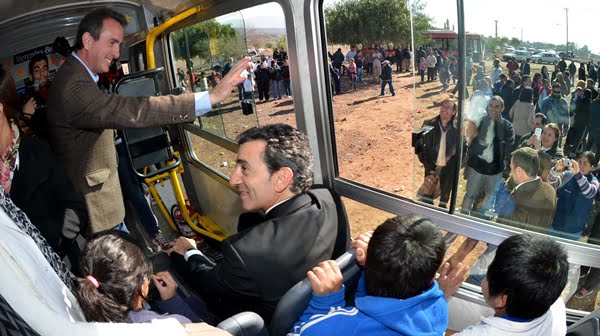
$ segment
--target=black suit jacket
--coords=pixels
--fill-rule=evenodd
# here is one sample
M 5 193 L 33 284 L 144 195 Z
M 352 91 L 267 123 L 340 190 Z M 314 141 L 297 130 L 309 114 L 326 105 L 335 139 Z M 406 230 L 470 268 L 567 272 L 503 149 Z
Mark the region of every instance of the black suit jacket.
M 241 215 L 240 221 L 251 219 L 253 223 L 240 223 L 239 228 L 246 228 L 226 239 L 222 246 L 223 260 L 214 267 L 199 255 L 192 255 L 186 263 L 183 256 L 173 252 L 171 258 L 175 266 L 210 305 L 212 310 L 221 317 L 227 317 L 243 311 L 253 311 L 262 316 L 265 321 L 269 322 L 280 298 L 295 284 L 306 277 L 306 272 L 322 261 L 331 259 L 337 235 L 338 221 L 335 204 L 329 191 L 325 189 L 317 189 L 293 197 L 271 210 L 260 224 L 256 224 L 256 216 Z

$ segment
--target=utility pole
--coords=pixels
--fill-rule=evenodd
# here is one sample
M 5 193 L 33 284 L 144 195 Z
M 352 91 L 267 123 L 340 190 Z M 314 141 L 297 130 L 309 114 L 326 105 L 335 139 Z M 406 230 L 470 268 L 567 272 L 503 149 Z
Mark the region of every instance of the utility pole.
M 521 32 L 520 30 L 521 34 L 521 38 L 520 41 L 521 39 L 521 44 L 523 44 L 523 27 L 521 27 Z
M 494 20 L 495 22 L 495 37 L 497 40 L 498 36 L 498 31 L 497 26 L 498 20 Z
M 568 8 L 564 8 L 566 13 L 566 50 L 568 54 L 569 48 L 569 42 L 568 21 Z

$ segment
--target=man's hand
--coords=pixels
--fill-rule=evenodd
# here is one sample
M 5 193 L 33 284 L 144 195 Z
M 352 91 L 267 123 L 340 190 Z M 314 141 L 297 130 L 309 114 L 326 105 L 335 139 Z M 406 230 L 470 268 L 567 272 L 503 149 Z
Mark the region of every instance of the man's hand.
M 308 278 L 311 284 L 313 291 L 319 296 L 327 295 L 338 291 L 342 288 L 343 278 L 340 268 L 333 260 L 329 260 L 320 263 L 319 266 L 315 267 L 307 273 Z
M 221 329 L 213 327 L 205 323 L 191 323 L 189 324 L 183 324 L 184 330 L 188 336 L 232 336 L 231 334 Z
M 351 246 L 356 249 L 356 259 L 358 265 L 364 267 L 366 263 L 366 260 L 368 245 L 374 231 L 369 231 L 362 234 L 357 238 L 352 241 Z
M 469 267 L 464 265 L 460 262 L 453 268 L 451 272 L 449 272 L 450 267 L 450 263 L 446 262 L 442 267 L 440 271 L 439 275 L 436 280 L 437 280 L 439 287 L 445 294 L 447 300 L 456 292 L 467 275 L 470 271 Z
M 435 172 L 436 171 L 432 171 L 424 178 L 423 187 L 423 195 L 426 196 L 433 196 L 437 187 L 439 180 L 439 178 Z
M 242 82 L 247 79 L 247 75 L 242 75 L 243 70 L 248 70 L 252 68 L 252 63 L 250 57 L 246 56 L 232 67 L 225 77 L 223 77 L 216 87 L 213 88 L 210 92 L 210 99 L 212 105 L 219 103 L 223 101 L 229 96 L 230 96 L 232 91 L 236 86 Z
M 178 286 L 170 273 L 165 271 L 166 272 L 159 272 L 151 277 L 154 284 L 158 290 L 162 301 L 170 299 L 176 295 Z
M 478 136 L 478 130 L 476 125 L 473 121 L 469 120 L 466 120 L 464 124 L 465 128 L 465 134 L 467 141 L 467 145 L 470 145 L 474 138 Z
M 173 245 L 172 248 L 171 248 L 165 252 L 169 255 L 173 252 L 175 252 L 181 255 L 184 255 L 187 250 L 192 249 L 197 249 L 196 242 L 192 239 L 184 237 L 180 237 L 173 242 L 172 241 Z

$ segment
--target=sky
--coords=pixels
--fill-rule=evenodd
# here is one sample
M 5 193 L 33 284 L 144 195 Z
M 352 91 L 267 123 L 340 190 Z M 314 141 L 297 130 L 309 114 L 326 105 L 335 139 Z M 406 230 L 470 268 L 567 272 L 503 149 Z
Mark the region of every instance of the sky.
M 576 42 L 580 47 L 586 44 L 594 53 L 600 53 L 600 40 L 595 35 L 597 25 L 600 8 L 600 1 L 596 0 L 589 1 L 555 0 L 543 1 L 513 0 L 465 0 L 464 4 L 465 12 L 465 25 L 468 32 L 478 33 L 487 36 L 495 36 L 495 20 L 498 20 L 498 36 L 514 37 L 520 39 L 522 29 L 523 41 L 547 42 L 557 44 L 565 44 L 567 39 L 566 8 L 568 8 L 569 25 L 569 42 Z M 250 8 L 242 11 L 247 25 L 257 28 L 280 28 L 284 26 L 283 14 L 280 6 L 276 2 Z M 456 0 L 419 0 L 425 7 L 426 14 L 433 18 L 434 26 L 443 27 L 443 23 L 449 18 L 451 28 L 457 25 Z M 337 0 L 325 0 L 325 5 L 332 3 Z

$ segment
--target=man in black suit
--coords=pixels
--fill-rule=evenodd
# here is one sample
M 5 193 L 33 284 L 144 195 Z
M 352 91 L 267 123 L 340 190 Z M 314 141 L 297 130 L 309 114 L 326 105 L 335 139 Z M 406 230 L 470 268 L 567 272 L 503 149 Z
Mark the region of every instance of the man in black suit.
M 283 294 L 296 283 L 304 278 L 309 270 L 320 262 L 333 258 L 338 228 L 338 220 L 335 203 L 329 191 L 325 189 L 311 189 L 313 159 L 307 137 L 295 128 L 282 123 L 249 129 L 239 136 L 239 149 L 236 161 L 236 168 L 230 179 L 230 184 L 238 189 L 244 211 L 260 213 L 245 213 L 240 216 L 237 233 L 224 240 L 222 247 L 223 259 L 216 265 L 195 248 L 190 240 L 183 238 L 177 239 L 172 250 L 168 251 L 175 266 L 202 296 L 216 314 L 223 318 L 242 311 L 253 311 L 262 316 L 265 321 L 270 321 L 276 305 Z

